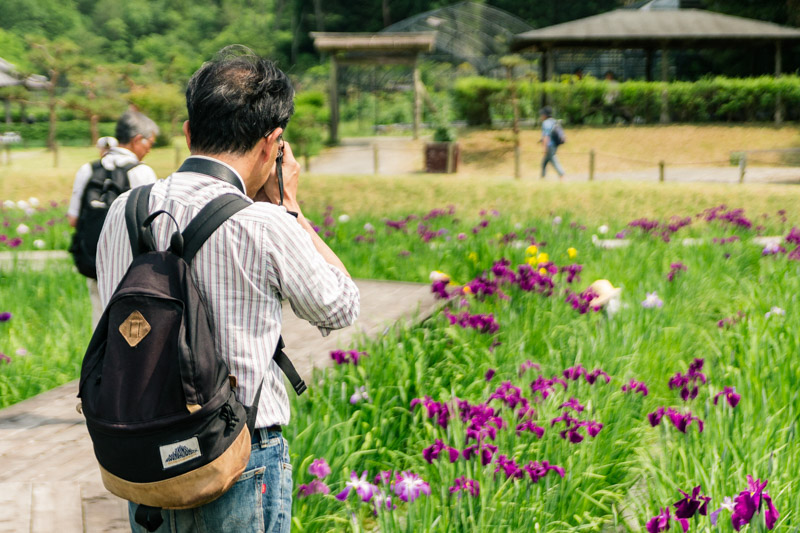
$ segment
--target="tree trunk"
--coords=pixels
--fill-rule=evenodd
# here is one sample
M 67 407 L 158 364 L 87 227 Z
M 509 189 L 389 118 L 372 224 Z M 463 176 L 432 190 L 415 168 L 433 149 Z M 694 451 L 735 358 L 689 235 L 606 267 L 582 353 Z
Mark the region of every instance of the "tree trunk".
M 390 9 L 389 0 L 382 0 L 382 9 L 383 23 L 384 27 L 388 27 L 391 23 L 391 14 Z
M 324 15 L 322 8 L 322 0 L 314 0 L 313 3 L 315 16 L 316 28 L 317 32 L 325 32 Z
M 91 114 L 90 119 L 90 127 L 91 141 L 93 145 L 97 145 L 96 144 L 99 138 L 99 126 L 98 128 L 99 116 L 96 114 Z
M 59 73 L 51 70 L 50 86 L 48 90 L 49 98 L 48 104 L 49 112 L 49 128 L 47 145 L 49 150 L 56 150 L 56 110 L 57 102 L 55 96 L 56 85 L 58 81 Z

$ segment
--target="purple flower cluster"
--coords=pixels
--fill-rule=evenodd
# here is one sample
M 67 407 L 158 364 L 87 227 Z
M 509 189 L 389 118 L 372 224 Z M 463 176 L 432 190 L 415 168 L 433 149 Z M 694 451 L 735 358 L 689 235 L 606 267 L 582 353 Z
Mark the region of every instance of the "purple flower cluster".
M 435 419 L 437 424 L 441 427 L 446 429 L 448 425 L 450 417 L 450 410 L 446 403 L 435 401 L 427 395 L 423 398 L 416 398 L 411 401 L 410 406 L 412 410 L 421 403 L 426 410 L 427 417 L 430 419 Z
M 731 327 L 736 324 L 745 317 L 745 313 L 739 310 L 736 315 L 731 317 L 726 317 L 718 321 L 717 324 L 718 328 L 722 329 Z
M 725 225 L 732 225 L 744 229 L 752 229 L 752 223 L 748 218 L 744 216 L 744 209 L 735 209 L 727 210 L 727 206 L 722 205 L 705 210 L 701 215 L 707 223 L 716 220 L 722 221 Z
M 540 374 L 530 385 L 531 390 L 534 395 L 538 392 L 545 400 L 550 394 L 554 392 L 554 384 L 560 384 L 566 392 L 567 388 L 567 383 L 563 380 L 555 376 L 549 379 L 545 378 Z
M 673 281 L 679 272 L 683 271 L 687 271 L 688 269 L 682 262 L 671 263 L 669 272 L 667 275 L 667 279 L 670 283 Z
M 430 211 L 422 217 L 422 220 L 427 221 L 433 219 L 447 216 L 451 216 L 455 214 L 456 210 L 455 206 L 451 205 L 446 208 L 435 208 Z
M 597 368 L 590 372 L 581 365 L 579 363 L 578 365 L 565 369 L 562 373 L 565 379 L 575 381 L 579 380 L 582 375 L 588 384 L 593 385 L 602 377 L 606 383 L 610 383 L 610 377 L 606 372 L 599 368 Z
M 621 388 L 622 392 L 639 393 L 643 396 L 646 396 L 650 393 L 645 383 L 631 379 L 628 384 L 623 385 Z
M 564 422 L 567 427 L 558 434 L 562 439 L 566 439 L 575 444 L 582 442 L 585 438 L 578 431 L 581 427 L 585 428 L 587 434 L 593 438 L 602 430 L 603 424 L 592 420 L 586 421 L 582 421 L 573 417 L 565 410 L 562 415 L 551 420 L 551 427 L 558 423 Z M 577 412 L 582 412 L 585 408 L 577 402 L 576 398 L 572 398 L 569 402 L 561 405 L 560 408 L 567 407 L 574 409 Z
M 447 452 L 447 456 L 449 459 L 450 463 L 455 463 L 458 459 L 461 453 L 458 449 L 445 445 L 441 439 L 436 439 L 433 445 L 423 449 L 422 454 L 424 459 L 430 464 L 440 456 L 443 452 Z
M 408 223 L 418 218 L 416 215 L 411 214 L 407 216 L 403 219 L 395 221 L 386 219 L 385 222 L 387 228 L 397 230 L 406 233 Z
M 483 333 L 494 333 L 498 331 L 499 325 L 496 321 L 493 314 L 477 314 L 473 315 L 466 311 L 456 315 L 452 314 L 447 308 L 443 312 L 448 319 L 451 325 L 458 325 L 463 328 L 468 328 L 475 329 Z
M 356 366 L 360 359 L 368 356 L 367 352 L 352 350 L 347 351 L 339 350 L 333 350 L 330 355 L 331 359 L 335 361 L 339 365 L 351 363 Z
M 579 282 L 581 278 L 580 277 L 580 273 L 583 269 L 582 265 L 576 264 L 572 264 L 560 268 L 561 273 L 567 272 L 566 282 L 569 284 L 573 283 L 575 281 Z
M 711 240 L 715 244 L 724 245 L 726 244 L 735 242 L 740 241 L 740 237 L 736 235 L 732 235 L 732 236 L 725 238 L 718 238 L 716 237 Z
M 647 415 L 648 420 L 652 427 L 658 426 L 661 422 L 662 418 L 666 415 L 675 428 L 681 432 L 686 433 L 689 426 L 693 421 L 697 421 L 698 432 L 702 433 L 704 428 L 704 424 L 702 420 L 688 412 L 684 414 L 669 407 L 659 407 L 657 410 Z
M 585 314 L 590 310 L 597 312 L 602 308 L 598 306 L 591 307 L 590 303 L 599 295 L 590 288 L 588 288 L 579 294 L 568 290 L 565 301 L 581 314 Z
M 478 481 L 462 476 L 454 480 L 454 485 L 449 488 L 450 493 L 453 494 L 459 492 L 463 492 L 467 493 L 473 497 L 479 497 L 480 489 Z
M 517 283 L 522 290 L 530 292 L 537 292 L 549 296 L 553 293 L 554 283 L 551 275 L 558 272 L 558 267 L 550 263 L 540 264 L 538 269 L 534 269 L 531 265 L 527 264 L 520 265 L 518 268 L 518 276 Z M 539 269 L 543 269 L 548 273 L 542 273 Z
M 313 494 L 329 494 L 330 490 L 328 486 L 324 483 L 323 479 L 331 473 L 331 470 L 324 458 L 320 458 L 314 460 L 307 470 L 316 478 L 307 484 L 301 484 L 298 488 L 298 497 L 307 497 Z
M 681 398 L 684 402 L 695 399 L 698 395 L 699 389 L 698 383 L 705 384 L 708 382 L 705 374 L 701 372 L 704 365 L 704 359 L 700 358 L 695 358 L 689 366 L 685 375 L 680 372 L 671 377 L 668 384 L 671 390 L 680 389 L 680 394 Z

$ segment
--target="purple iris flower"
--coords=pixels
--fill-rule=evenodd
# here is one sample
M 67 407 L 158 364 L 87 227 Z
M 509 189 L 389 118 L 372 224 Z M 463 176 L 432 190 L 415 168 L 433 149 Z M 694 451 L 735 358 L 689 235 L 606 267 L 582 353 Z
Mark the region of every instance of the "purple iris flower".
M 584 411 L 585 407 L 579 403 L 579 402 L 575 397 L 571 397 L 567 402 L 562 403 L 559 407 L 559 409 L 565 408 L 569 409 L 573 409 L 575 411 L 579 413 Z
M 562 373 L 565 379 L 575 381 L 577 381 L 579 378 L 587 373 L 587 371 L 582 365 L 578 364 L 578 365 L 565 369 Z
M 424 459 L 430 464 L 441 455 L 444 450 L 448 453 L 448 457 L 451 463 L 456 462 L 460 454 L 458 450 L 449 446 L 445 445 L 441 439 L 436 439 L 434 444 L 424 449 L 422 453 Z
M 755 479 L 750 475 L 748 475 L 748 490 L 740 493 L 734 500 L 735 503 L 731 521 L 734 528 L 737 532 L 745 525 L 749 524 L 756 512 L 764 511 L 765 523 L 768 530 L 773 529 L 780 515 L 773 503 L 770 495 L 764 491 L 768 482 Z M 766 503 L 766 509 L 763 507 Z
M 462 454 L 465 460 L 471 459 L 473 455 L 481 454 L 480 455 L 482 467 L 491 463 L 495 453 L 497 452 L 497 446 L 489 444 L 481 444 L 480 447 L 476 443 L 476 445 L 469 446 L 463 450 Z
M 497 458 L 495 461 L 496 466 L 495 473 L 502 471 L 505 473 L 507 479 L 516 478 L 514 479 L 519 479 L 524 476 L 524 472 L 514 460 L 514 459 L 501 454 Z
M 448 425 L 450 416 L 450 411 L 447 405 L 442 402 L 437 402 L 426 396 L 423 398 L 416 398 L 411 401 L 410 408 L 413 410 L 416 405 L 421 404 L 426 408 L 428 418 L 432 419 L 435 418 L 438 425 L 446 429 Z
M 351 363 L 357 366 L 359 359 L 369 356 L 367 352 L 361 352 L 354 350 L 345 351 L 341 350 L 335 350 L 330 353 L 331 359 L 335 361 L 339 365 Z
M 335 496 L 337 500 L 343 501 L 346 500 L 352 490 L 354 489 L 363 502 L 369 502 L 372 498 L 374 494 L 378 492 L 378 488 L 367 481 L 367 472 L 363 471 L 362 475 L 359 477 L 356 472 L 352 472 L 349 480 L 346 484 L 346 488 Z
M 1 352 L 0 353 L 0 361 L 5 362 L 3 363 L 7 364 L 11 363 L 11 357 Z
M 485 379 L 487 382 L 492 380 L 496 372 L 495 370 L 490 368 L 491 369 L 488 369 L 485 375 Z
M 561 385 L 567 391 L 567 384 L 565 381 L 554 376 L 552 379 L 546 379 L 541 375 L 529 385 L 533 394 L 539 392 L 545 400 L 553 391 L 554 385 L 557 383 Z
M 480 489 L 478 481 L 462 476 L 454 480 L 454 485 L 449 488 L 451 494 L 462 491 L 467 493 L 474 497 L 478 497 L 479 495 Z
M 665 414 L 665 408 L 660 406 L 657 410 L 647 415 L 648 420 L 652 427 L 655 427 L 659 425 L 662 419 Z
M 597 380 L 601 377 L 605 380 L 606 384 L 610 382 L 610 376 L 603 370 L 599 368 L 585 374 L 585 379 L 590 385 L 594 385 Z
M 723 391 L 716 394 L 713 400 L 714 405 L 717 405 L 720 396 L 724 396 L 731 408 L 735 408 L 738 404 L 740 400 L 740 395 L 735 392 L 735 388 L 731 387 L 725 387 Z
M 329 494 L 330 490 L 328 486 L 324 482 L 319 479 L 314 479 L 308 484 L 303 484 L 299 485 L 298 490 L 298 497 L 307 497 L 313 494 Z
M 546 461 L 539 462 L 535 461 L 532 461 L 523 467 L 523 470 L 528 473 L 532 483 L 538 483 L 538 480 L 546 476 L 548 472 L 555 471 L 559 476 L 563 478 L 565 474 L 564 468 L 555 465 L 551 465 Z
M 678 262 L 670 264 L 670 270 L 667 276 L 668 281 L 672 282 L 680 271 L 687 271 L 688 269 L 682 262 Z
M 621 391 L 626 392 L 640 393 L 644 396 L 647 396 L 649 392 L 647 387 L 645 383 L 641 382 L 631 379 L 628 384 L 622 386 Z
M 402 501 L 410 503 L 414 502 L 422 493 L 430 496 L 431 493 L 429 484 L 421 479 L 418 475 L 407 471 L 399 473 L 394 484 L 394 492 Z
M 707 516 L 707 511 L 708 503 L 712 498 L 700 494 L 701 486 L 697 486 L 692 489 L 691 495 L 681 490 L 678 491 L 685 497 L 673 505 L 675 512 L 675 517 L 679 519 L 691 519 L 697 513 L 703 516 Z
M 374 480 L 376 485 L 382 484 L 385 485 L 389 485 L 391 481 L 392 477 L 394 473 L 393 471 L 381 471 L 375 476 Z
M 391 496 L 387 494 L 382 491 L 378 491 L 374 496 L 372 501 L 374 506 L 373 513 L 376 517 L 380 510 L 392 511 L 392 510 L 396 509 L 396 505 L 393 502 Z
M 432 283 L 431 289 L 433 293 L 437 299 L 448 299 L 452 296 L 447 292 L 447 287 L 449 284 L 449 280 L 437 280 Z
M 698 426 L 698 432 L 702 433 L 704 428 L 704 424 L 702 420 L 688 412 L 683 414 L 673 409 L 669 408 L 667 410 L 667 415 L 674 426 L 683 433 L 686 433 L 689 425 L 694 421 L 696 421 Z
M 12 319 L 12 314 L 9 312 L 0 312 L 0 322 L 6 322 Z
M 533 423 L 533 422 L 529 420 L 516 425 L 516 434 L 520 437 L 523 431 L 529 431 L 533 433 L 540 439 L 543 437 L 545 430 L 544 428 Z
M 541 369 L 540 365 L 531 361 L 532 360 L 527 360 L 520 365 L 519 374 L 521 378 L 528 369 L 534 368 L 538 371 L 542 370 Z
M 652 518 L 647 522 L 646 527 L 648 533 L 659 533 L 669 529 L 670 511 L 668 507 L 661 510 L 661 513 Z
M 320 479 L 323 479 L 331 473 L 331 469 L 324 458 L 319 458 L 314 460 L 311 464 L 308 469 L 309 473 Z

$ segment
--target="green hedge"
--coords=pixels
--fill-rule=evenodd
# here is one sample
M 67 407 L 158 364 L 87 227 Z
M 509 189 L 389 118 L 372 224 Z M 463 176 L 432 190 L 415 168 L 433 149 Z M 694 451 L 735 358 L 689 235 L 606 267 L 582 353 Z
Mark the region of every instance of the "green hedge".
M 63 120 L 57 122 L 56 131 L 56 136 L 59 143 L 65 145 L 84 145 L 89 144 L 91 139 L 89 120 Z M 46 143 L 48 136 L 49 124 L 46 120 L 29 124 L 12 123 L 12 125 L 0 124 L 0 131 L 18 131 L 27 144 L 39 145 Z M 115 132 L 115 122 L 102 122 L 98 124 L 100 136 L 113 136 Z
M 774 115 L 777 95 L 781 93 L 787 120 L 800 120 L 800 76 L 786 76 L 777 79 L 766 77 L 739 79 L 717 77 L 691 82 L 678 81 L 669 83 L 636 81 L 609 82 L 588 78 L 579 81 L 569 80 L 540 83 L 523 81 L 517 82 L 522 118 L 535 118 L 546 95 L 560 118 L 569 124 L 607 124 L 619 121 L 652 123 L 660 120 L 662 105 L 662 93 L 666 88 L 670 120 L 678 122 L 738 122 L 771 120 Z M 512 115 L 511 100 L 507 81 L 478 77 L 458 79 L 451 92 L 457 119 L 466 120 L 469 125 L 491 125 L 493 119 L 510 119 Z

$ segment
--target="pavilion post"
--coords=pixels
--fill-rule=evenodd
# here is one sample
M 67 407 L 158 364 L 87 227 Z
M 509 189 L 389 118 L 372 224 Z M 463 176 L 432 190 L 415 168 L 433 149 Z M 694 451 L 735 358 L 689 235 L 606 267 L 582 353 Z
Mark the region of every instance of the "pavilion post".
M 646 50 L 645 75 L 646 81 L 651 82 L 653 81 L 653 69 L 654 51 L 651 47 Z
M 669 59 L 666 45 L 663 45 L 661 51 L 661 78 L 664 85 L 661 96 L 661 110 L 660 121 L 663 125 L 670 122 L 669 113 L 668 102 L 669 96 L 667 84 L 669 80 Z
M 784 115 L 784 107 L 782 95 L 782 92 L 778 84 L 776 95 L 776 103 L 774 119 L 776 125 L 782 124 Z M 775 78 L 777 79 L 781 77 L 782 73 L 782 48 L 781 41 L 776 41 L 775 52 Z
M 10 98 L 6 98 L 4 101 L 5 109 L 5 121 L 8 126 L 12 123 L 11 110 L 11 102 Z
M 554 77 L 555 63 L 555 56 L 554 52 L 552 48 L 547 48 L 545 53 L 546 61 L 546 66 L 545 81 L 552 81 Z M 544 100 L 546 105 L 552 105 L 552 94 L 547 92 L 544 96 Z
M 413 135 L 413 139 L 416 140 L 419 138 L 419 130 L 422 119 L 422 102 L 421 91 L 422 83 L 419 65 L 419 57 L 417 56 L 414 61 L 413 72 L 414 96 L 414 112 Z
M 338 73 L 338 65 L 334 54 L 331 54 L 330 81 L 329 93 L 330 107 L 330 119 L 329 144 L 334 145 L 338 144 L 339 106 Z

